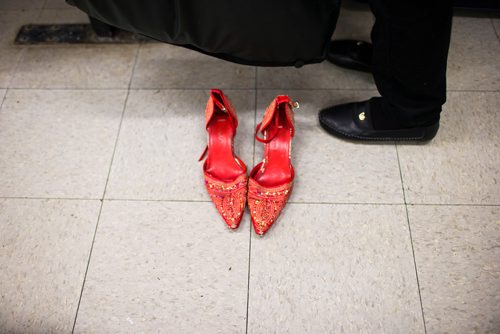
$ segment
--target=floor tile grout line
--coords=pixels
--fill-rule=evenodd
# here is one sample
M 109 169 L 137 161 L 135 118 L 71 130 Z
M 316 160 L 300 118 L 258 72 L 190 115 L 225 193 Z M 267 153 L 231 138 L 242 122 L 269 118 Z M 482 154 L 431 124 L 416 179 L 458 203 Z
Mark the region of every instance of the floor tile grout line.
M 107 201 L 140 202 L 153 202 L 176 203 L 211 203 L 211 200 L 199 200 L 177 199 L 152 199 L 130 198 L 89 198 L 67 197 L 49 197 L 19 196 L 0 196 L 0 200 L 57 200 L 66 201 L 64 200 L 73 201 L 75 200 L 80 201 L 100 201 L 102 200 Z M 350 206 L 348 205 L 357 206 L 361 205 L 376 206 L 401 206 L 406 204 L 404 203 L 367 202 L 322 202 L 304 201 L 300 202 L 294 201 L 287 202 L 292 205 L 337 205 Z M 500 207 L 500 204 L 465 204 L 419 203 L 407 203 L 406 206 L 437 206 L 460 207 Z
M 38 17 L 39 20 L 41 16 L 43 10 L 47 8 L 45 8 L 47 4 L 47 1 L 49 0 L 44 0 L 43 3 L 42 7 L 41 5 L 40 13 Z
M 102 196 L 100 208 L 98 216 L 90 249 L 89 255 L 81 289 L 71 333 L 74 333 L 83 294 L 87 276 L 92 256 L 93 249 L 97 233 L 101 215 L 104 204 L 104 200 L 112 168 L 117 146 L 125 113 L 128 100 L 130 93 L 130 87 L 132 80 L 137 60 L 139 48 L 138 46 L 135 55 L 134 63 L 133 65 L 129 81 L 128 88 L 123 104 L 123 107 L 115 141 L 107 176 Z
M 155 87 L 148 87 L 133 87 L 129 88 L 125 87 L 90 87 L 86 88 L 78 87 L 16 87 L 5 86 L 7 87 L 0 87 L 0 89 L 21 90 L 64 90 L 73 91 L 71 90 L 80 91 L 111 90 L 149 91 L 153 90 L 170 91 L 174 90 L 185 91 L 207 91 L 211 89 L 211 87 Z M 377 88 L 285 88 L 276 87 L 278 88 L 259 88 L 258 91 L 318 91 L 347 92 L 351 91 L 356 92 L 356 91 L 363 92 L 377 92 Z M 499 93 L 500 90 L 474 90 L 470 89 L 454 90 L 446 90 L 452 93 Z M 220 89 L 231 91 L 252 91 L 256 89 L 254 87 L 242 88 L 234 88 L 221 86 Z M 22 50 L 23 54 L 24 50 Z
M 416 277 L 418 293 L 420 303 L 422 318 L 424 329 L 424 333 L 427 334 L 427 331 L 422 299 L 421 293 L 420 282 L 418 274 L 418 270 L 416 260 L 413 240 L 410 221 L 409 216 L 408 208 L 404 186 L 404 182 L 398 148 L 398 143 L 394 143 L 395 147 L 397 158 L 400 175 L 401 185 L 403 194 L 404 204 L 406 215 L 408 230 L 413 259 L 414 268 Z
M 413 259 L 417 283 L 419 297 L 421 309 L 422 318 L 424 327 L 424 333 L 427 333 L 426 323 L 421 292 L 419 276 L 418 275 L 418 271 L 415 254 L 413 239 L 411 229 L 410 219 L 407 205 L 405 205 L 406 216 L 407 220 L 408 228 L 412 250 Z
M 97 217 L 96 224 L 94 231 L 93 238 L 91 244 L 87 263 L 83 279 L 79 297 L 77 306 L 73 323 L 71 333 L 73 334 L 74 332 L 80 307 L 84 289 L 90 263 L 90 258 L 91 260 L 94 245 L 96 237 L 98 227 L 102 211 L 104 203 L 104 201 L 101 201 L 99 212 Z
M 303 201 L 288 201 L 287 204 L 298 205 L 368 205 L 372 206 L 374 205 L 389 206 L 393 206 L 404 205 L 404 203 L 391 203 L 379 202 L 381 203 L 373 202 L 325 202 Z
M 453 203 L 449 204 L 443 203 L 445 204 L 433 203 L 407 203 L 408 206 L 444 206 L 463 207 L 499 207 L 500 205 L 500 204 L 480 204 L 460 203 Z
M 48 200 L 55 201 L 53 200 L 70 201 L 99 201 L 102 199 L 98 198 L 89 198 L 67 197 L 50 197 L 22 196 L 0 196 L 0 199 L 5 200 L 45 200 L 50 201 Z
M 497 38 L 497 41 L 500 42 L 500 37 L 499 33 L 496 28 L 494 23 L 492 15 L 490 13 L 489 17 L 491 24 L 493 28 L 493 30 Z
M 23 50 L 22 49 L 19 53 L 18 57 L 17 55 L 16 63 L 14 65 L 14 69 L 7 83 L 7 88 L 5 88 L 5 94 L 3 95 L 2 102 L 0 105 L 0 110 L 1 112 L 4 103 L 7 98 L 7 94 L 9 93 L 10 89 L 10 85 L 11 85 L 14 78 L 16 76 L 17 70 L 19 67 L 19 63 L 20 65 L 23 58 L 24 60 L 24 54 L 27 53 Z
M 43 7 L 45 4 L 46 0 L 44 0 L 44 2 L 41 8 L 37 9 L 38 12 L 37 13 L 35 18 L 33 19 L 36 21 L 38 21 L 40 18 L 42 14 Z
M 173 199 L 164 200 L 162 199 L 130 199 L 110 198 L 105 198 L 104 201 L 122 201 L 127 202 L 125 201 L 134 202 L 155 202 L 176 203 L 212 203 L 212 201 L 210 200 L 193 200 Z
M 41 18 L 42 14 L 42 12 L 47 1 L 48 0 L 43 0 L 43 5 L 38 9 L 36 9 L 37 13 L 35 17 L 34 18 L 35 22 L 40 20 L 39 19 Z M 22 9 L 22 11 L 25 11 L 25 9 Z M 18 31 L 19 33 L 19 30 Z M 17 37 L 17 34 L 16 35 Z
M 140 46 L 138 46 L 135 52 L 134 61 L 131 72 L 128 85 L 126 96 L 124 102 L 120 120 L 112 154 L 107 176 L 103 193 L 102 198 L 104 201 L 110 176 L 119 140 L 123 122 L 125 115 L 128 101 L 130 94 L 132 81 L 133 79 L 137 62 Z
M 20 65 L 24 59 L 26 53 L 26 49 L 21 49 L 15 63 L 14 68 L 10 77 L 7 84 L 7 90 L 14 90 L 16 89 L 12 89 L 11 86 L 16 76 Z
M 212 88 L 208 87 L 191 88 L 175 87 L 142 88 L 115 87 L 91 87 L 87 88 L 77 87 L 71 88 L 73 87 L 0 87 L 0 89 L 21 90 L 46 90 L 53 91 L 51 90 L 72 91 L 123 91 L 127 90 L 134 91 L 158 91 L 156 90 L 165 91 L 208 91 Z M 232 88 L 220 86 L 219 88 L 224 90 L 231 91 L 252 91 L 255 89 L 253 87 L 245 88 Z
M 4 93 L 2 99 L 0 103 L 0 113 L 1 111 L 7 96 L 8 90 L 8 88 L 6 88 Z
M 252 224 L 250 221 L 249 228 L 249 240 L 248 257 L 247 280 L 247 294 L 246 307 L 245 330 L 245 334 L 249 333 L 248 332 L 249 315 L 250 293 L 250 288 L 251 266 L 251 258 L 252 236 Z M 254 99 L 254 121 L 253 128 L 255 128 L 257 120 L 257 115 L 258 93 L 258 67 L 255 67 L 255 76 Z M 253 140 L 252 169 L 255 164 L 255 160 L 256 144 L 255 139 Z
M 260 87 L 259 90 L 262 91 L 332 91 L 347 92 L 351 91 L 370 92 L 378 92 L 377 87 L 371 88 L 299 88 L 281 87 L 271 88 L 273 87 L 264 88 Z M 447 92 L 461 92 L 480 93 L 484 92 L 489 93 L 496 93 L 500 92 L 500 90 L 496 90 L 492 89 L 490 90 L 484 89 L 486 90 L 464 89 L 448 89 Z

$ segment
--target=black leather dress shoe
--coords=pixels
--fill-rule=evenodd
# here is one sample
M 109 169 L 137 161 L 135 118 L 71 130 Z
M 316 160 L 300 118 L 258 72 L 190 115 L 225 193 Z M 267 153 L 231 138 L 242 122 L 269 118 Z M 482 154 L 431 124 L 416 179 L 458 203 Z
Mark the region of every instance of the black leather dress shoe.
M 335 41 L 330 41 L 329 49 L 327 55 L 327 60 L 338 66 L 350 69 L 366 72 L 372 72 L 372 61 L 373 47 L 371 43 L 353 40 L 337 40 Z
M 369 101 L 362 101 L 334 106 L 320 111 L 319 116 L 319 120 L 322 127 L 331 134 L 339 137 L 353 140 L 374 141 L 429 141 L 435 136 L 439 128 L 439 122 L 433 124 L 425 127 L 406 128 L 389 130 L 377 130 L 373 128 Z

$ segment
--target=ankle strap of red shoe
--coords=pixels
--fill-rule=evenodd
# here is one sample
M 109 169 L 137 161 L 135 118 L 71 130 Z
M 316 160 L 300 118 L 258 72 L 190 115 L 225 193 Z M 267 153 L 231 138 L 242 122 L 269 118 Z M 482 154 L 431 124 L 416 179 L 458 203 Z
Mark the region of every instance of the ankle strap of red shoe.
M 273 120 L 271 122 L 267 122 L 264 129 L 262 129 L 262 122 L 257 125 L 255 131 L 255 138 L 260 142 L 264 143 L 268 143 L 274 139 L 278 132 L 279 118 L 275 114 L 277 109 L 281 108 L 281 105 L 285 104 L 285 108 L 289 108 L 286 111 L 288 120 L 290 121 L 291 128 L 291 136 L 293 137 L 295 133 L 294 125 L 293 112 L 293 108 L 298 108 L 298 102 L 293 102 L 287 97 L 283 96 L 279 96 L 271 105 L 272 107 L 274 103 L 274 110 L 267 109 L 266 114 L 271 112 Z M 266 133 L 266 129 L 270 124 L 274 120 L 275 130 L 272 134 Z M 264 138 L 259 136 L 259 131 L 266 136 Z
M 206 108 L 205 117 L 205 124 L 207 128 L 214 114 L 216 109 L 218 109 L 223 112 L 227 113 L 230 122 L 235 136 L 238 123 L 238 118 L 229 98 L 227 98 L 221 90 L 217 89 L 212 89 L 210 95 Z
M 255 139 L 260 142 L 263 143 L 268 143 L 274 139 L 278 132 L 278 129 L 276 125 L 275 129 L 276 129 L 269 137 L 267 134 L 265 129 L 262 133 L 267 137 L 263 138 L 258 136 L 262 123 L 258 123 L 255 130 Z

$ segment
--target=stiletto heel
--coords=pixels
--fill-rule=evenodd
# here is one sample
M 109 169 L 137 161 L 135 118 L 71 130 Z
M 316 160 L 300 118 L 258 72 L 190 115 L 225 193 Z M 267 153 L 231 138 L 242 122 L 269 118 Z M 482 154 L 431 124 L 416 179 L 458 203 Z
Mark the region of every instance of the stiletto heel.
M 200 161 L 206 157 L 203 167 L 206 188 L 217 209 L 229 228 L 234 229 L 238 227 L 242 219 L 246 201 L 247 189 L 247 168 L 243 161 L 234 154 L 233 145 L 234 138 L 238 124 L 236 113 L 229 99 L 225 96 L 221 90 L 216 89 L 212 89 L 206 107 L 206 129 L 208 133 L 208 144 L 199 160 Z
M 254 167 L 250 174 L 248 196 L 248 203 L 255 232 L 260 235 L 264 235 L 275 222 L 286 204 L 293 188 L 294 169 L 291 163 L 291 141 L 294 136 L 295 130 L 293 113 L 292 108 L 298 108 L 298 103 L 293 103 L 288 96 L 281 95 L 276 97 L 266 110 L 263 121 L 257 125 L 255 138 L 265 144 L 263 161 Z M 259 138 L 259 131 L 264 136 Z

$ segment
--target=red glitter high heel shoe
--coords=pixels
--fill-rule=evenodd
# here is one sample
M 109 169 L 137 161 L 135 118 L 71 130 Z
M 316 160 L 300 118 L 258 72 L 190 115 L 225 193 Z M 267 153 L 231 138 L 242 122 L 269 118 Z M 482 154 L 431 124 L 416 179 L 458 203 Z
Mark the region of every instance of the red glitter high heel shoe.
M 229 99 L 225 96 L 221 90 L 216 89 L 212 89 L 206 107 L 206 129 L 208 133 L 208 144 L 199 161 L 203 160 L 206 157 L 203 167 L 206 188 L 217 209 L 229 228 L 236 229 L 240 223 L 244 212 L 247 194 L 247 168 L 243 161 L 234 154 L 233 145 L 233 141 L 238 123 L 236 113 Z
M 264 160 L 253 168 L 250 174 L 248 196 L 248 203 L 255 232 L 260 235 L 264 235 L 275 222 L 286 204 L 293 188 L 294 169 L 291 163 L 291 141 L 294 136 L 294 125 L 293 108 L 298 108 L 298 103 L 293 103 L 288 96 L 281 95 L 276 97 L 266 110 L 262 123 L 257 124 L 255 139 L 265 144 Z M 264 136 L 259 138 L 259 131 Z

